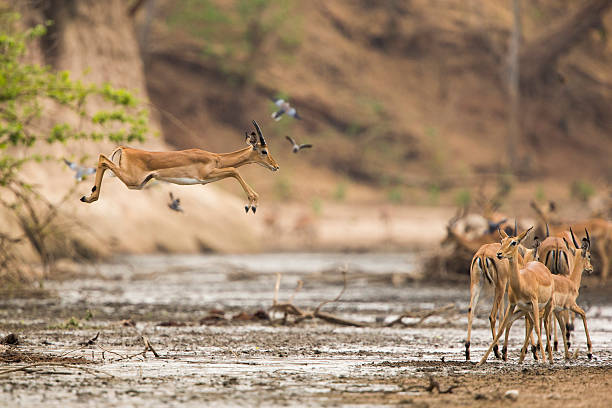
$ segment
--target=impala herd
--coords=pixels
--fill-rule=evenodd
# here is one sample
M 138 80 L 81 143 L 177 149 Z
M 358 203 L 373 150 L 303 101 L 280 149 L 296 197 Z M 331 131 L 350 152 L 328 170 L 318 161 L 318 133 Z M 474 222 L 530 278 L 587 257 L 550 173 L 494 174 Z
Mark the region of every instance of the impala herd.
M 589 274 L 594 270 L 591 261 L 591 249 L 595 251 L 601 263 L 601 280 L 606 281 L 612 238 L 612 223 L 596 218 L 574 224 L 548 225 L 554 205 L 545 208 L 531 202 L 538 216 L 538 224 L 518 234 L 516 222 L 513 228 L 500 229 L 492 234 L 481 226 L 481 233 L 469 236 L 460 230 L 470 231 L 475 228 L 461 224 L 461 228 L 457 228 L 460 219 L 466 217 L 457 215 L 448 223 L 446 242 L 453 242 L 458 250 L 474 254 L 470 264 L 470 301 L 468 311 L 468 323 L 465 353 L 466 360 L 470 361 L 470 344 L 473 318 L 480 294 L 485 285 L 494 288 L 494 298 L 489 316 L 492 338 L 491 344 L 477 365 L 483 364 L 492 351 L 497 358 L 507 359 L 508 335 L 513 322 L 520 318 L 525 317 L 526 333 L 518 362 L 523 361 L 531 341 L 534 358 L 553 362 L 552 352 L 557 350 L 556 322 L 561 330 L 565 359 L 570 359 L 570 333 L 573 328 L 570 318 L 570 313 L 579 315 L 582 320 L 585 332 L 588 358 L 592 359 L 592 347 L 585 312 L 576 302 L 579 292 L 583 273 Z M 530 248 L 525 244 L 536 229 L 545 234 L 543 241 L 533 236 Z M 574 232 L 579 229 L 585 232 L 579 243 Z M 505 333 L 503 347 L 500 355 L 498 342 Z M 543 330 L 546 334 L 546 348 L 543 347 Z M 502 315 L 501 323 L 496 328 L 497 318 Z M 504 296 L 509 300 L 504 309 Z M 532 344 L 534 330 L 536 344 Z M 552 334 L 555 342 L 551 345 Z

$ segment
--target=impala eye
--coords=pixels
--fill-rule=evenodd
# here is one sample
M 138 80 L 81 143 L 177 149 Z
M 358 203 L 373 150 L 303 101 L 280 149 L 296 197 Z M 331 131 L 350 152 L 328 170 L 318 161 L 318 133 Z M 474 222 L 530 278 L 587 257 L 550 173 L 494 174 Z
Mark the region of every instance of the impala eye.
M 265 155 L 267 155 L 267 151 L 266 150 L 262 150 L 261 153 Z
M 516 241 L 512 241 L 511 244 L 511 246 L 516 246 L 517 244 L 517 242 Z

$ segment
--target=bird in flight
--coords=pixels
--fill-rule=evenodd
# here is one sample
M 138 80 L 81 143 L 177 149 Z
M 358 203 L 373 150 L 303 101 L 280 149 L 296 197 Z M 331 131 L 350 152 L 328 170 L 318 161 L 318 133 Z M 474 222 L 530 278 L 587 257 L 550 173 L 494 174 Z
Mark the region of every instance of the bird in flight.
M 171 202 L 169 204 L 168 202 L 168 206 L 171 210 L 179 212 L 184 212 L 180 204 L 180 198 L 174 198 L 173 193 L 171 192 L 169 194 Z
M 84 176 L 96 173 L 96 168 L 89 167 L 83 166 L 73 162 L 71 162 L 64 158 L 64 161 L 69 168 L 75 172 L 75 178 L 78 182 L 83 180 Z
M 287 135 L 286 138 L 292 145 L 292 150 L 294 154 L 296 154 L 302 149 L 308 148 L 312 148 L 312 144 L 301 144 L 301 145 L 297 143 L 296 142 L 293 138 Z
M 275 105 L 280 108 L 270 116 L 276 121 L 279 121 L 285 113 L 290 116 L 297 119 L 301 119 L 297 112 L 297 110 L 290 105 L 289 102 L 279 98 L 280 99 L 272 99 Z

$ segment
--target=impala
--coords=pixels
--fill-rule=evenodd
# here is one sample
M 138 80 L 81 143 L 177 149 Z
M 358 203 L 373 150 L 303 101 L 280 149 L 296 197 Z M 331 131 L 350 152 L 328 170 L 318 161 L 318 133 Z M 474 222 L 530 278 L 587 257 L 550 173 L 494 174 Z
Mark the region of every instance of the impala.
M 579 230 L 588 229 L 593 239 L 591 247 L 596 256 L 601 257 L 601 281 L 605 282 L 608 275 L 610 263 L 610 257 L 612 254 L 612 223 L 600 218 L 593 218 L 580 222 L 574 222 L 569 224 L 559 225 L 551 225 L 551 229 L 553 234 L 558 236 L 565 231 L 569 230 L 570 225 L 575 230 Z M 550 204 L 548 209 L 539 206 L 535 203 L 531 201 L 531 206 L 535 211 L 542 224 L 548 224 L 551 214 L 555 209 L 554 203 Z
M 169 152 L 152 152 L 120 146 L 111 153 L 111 160 L 119 153 L 118 164 L 100 154 L 96 171 L 95 184 L 89 197 L 82 196 L 81 201 L 91 203 L 99 199 L 101 188 L 102 179 L 106 170 L 110 170 L 130 189 L 140 190 L 152 179 L 162 180 L 170 183 L 183 185 L 206 184 L 230 177 L 235 178 L 240 184 L 247 195 L 248 203 L 245 207 L 247 214 L 250 208 L 255 214 L 258 202 L 258 195 L 245 181 L 238 172 L 236 168 L 246 164 L 256 163 L 273 171 L 277 171 L 279 166 L 270 153 L 264 137 L 258 124 L 253 120 L 253 124 L 257 132 L 245 133 L 248 147 L 234 152 L 217 154 L 199 149 L 193 149 Z
M 575 238 L 567 231 L 563 231 L 557 232 L 557 236 L 550 236 L 549 225 L 545 224 L 546 234 L 546 238 L 543 240 L 539 249 L 539 255 L 541 260 L 554 275 L 569 275 L 573 268 L 573 256 L 571 256 L 570 251 L 563 242 L 571 237 L 575 243 Z M 552 331 L 554 339 L 553 344 L 553 350 L 557 352 L 558 346 L 557 327 L 556 325 L 557 321 L 552 319 Z M 554 208 L 552 204 L 551 202 L 551 208 Z
M 470 264 L 470 304 L 468 310 L 468 324 L 467 339 L 465 343 L 465 352 L 466 360 L 470 360 L 470 349 L 471 331 L 473 319 L 479 299 L 480 292 L 485 282 L 494 287 L 494 298 L 492 308 L 489 317 L 492 335 L 494 339 L 496 334 L 495 327 L 498 312 L 503 312 L 503 298 L 506 291 L 509 275 L 509 263 L 507 259 L 498 259 L 497 255 L 502 245 L 498 243 L 489 243 L 481 246 L 476 252 Z M 522 255 L 519 253 L 519 261 L 522 265 L 534 260 L 537 255 L 537 247 L 533 249 L 528 249 L 521 246 Z M 500 358 L 497 344 L 494 344 L 493 350 L 496 357 Z M 449 227 L 448 235 L 454 234 Z M 536 246 L 538 242 L 536 238 Z
M 516 236 L 508 236 L 503 230 L 499 230 L 502 238 L 500 249 L 495 256 L 500 260 L 506 258 L 509 263 L 509 285 L 508 294 L 509 304 L 499 331 L 487 351 L 478 364 L 479 365 L 484 363 L 508 325 L 517 307 L 532 315 L 540 349 L 544 351 L 540 327 L 540 308 L 544 308 L 544 320 L 547 338 L 549 334 L 549 316 L 552 310 L 553 302 L 553 291 L 554 285 L 552 275 L 546 266 L 539 262 L 529 262 L 523 268 L 519 268 L 520 261 L 518 249 L 520 243 L 524 240 L 531 228 Z M 552 363 L 552 351 L 548 346 L 549 359 Z M 542 352 L 542 360 L 545 361 L 545 354 Z

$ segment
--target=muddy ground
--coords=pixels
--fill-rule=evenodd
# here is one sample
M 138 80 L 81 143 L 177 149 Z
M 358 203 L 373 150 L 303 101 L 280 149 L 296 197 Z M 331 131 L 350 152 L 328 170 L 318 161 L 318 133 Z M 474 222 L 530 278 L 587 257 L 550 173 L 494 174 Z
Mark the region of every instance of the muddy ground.
M 464 346 L 468 297 L 468 281 L 443 284 L 417 282 L 419 258 L 409 254 L 275 254 L 234 256 L 152 256 L 120 258 L 114 264 L 80 267 L 77 280 L 73 274 L 43 284 L 48 296 L 23 299 L 5 297 L 0 302 L 0 334 L 17 333 L 20 343 L 14 346 L 0 346 L 0 406 L 10 406 L 332 406 L 541 406 L 608 407 L 612 402 L 612 307 L 607 288 L 597 288 L 594 281 L 586 280 L 579 303 L 586 309 L 594 352 L 594 360 L 587 360 L 583 327 L 577 321 L 571 349 L 579 351 L 575 359 L 566 363 L 558 352 L 553 366 L 537 364 L 530 358 L 518 365 L 518 350 L 524 330 L 521 322 L 512 329 L 509 362 L 491 359 L 482 368 L 464 360 Z M 320 310 L 367 325 L 363 327 L 342 326 L 317 319 L 281 322 L 279 313 L 266 320 L 266 313 L 272 302 L 276 272 L 283 272 L 278 301 L 287 302 L 300 279 L 305 283 L 292 302 L 302 309 L 313 310 L 324 300 L 333 300 L 344 287 L 339 267 L 349 267 L 347 286 L 340 301 L 324 305 Z M 481 357 L 490 340 L 486 302 L 481 306 L 472 339 L 472 361 Z M 405 318 L 402 324 L 384 327 L 404 311 L 426 311 L 449 305 L 445 312 L 432 316 L 416 326 L 418 318 Z M 429 392 L 430 377 L 449 393 Z M 155 357 L 150 350 L 143 356 L 145 335 L 160 357 Z M 518 390 L 516 402 L 504 396 L 508 390 Z

